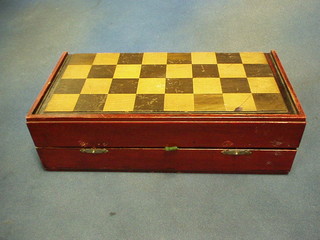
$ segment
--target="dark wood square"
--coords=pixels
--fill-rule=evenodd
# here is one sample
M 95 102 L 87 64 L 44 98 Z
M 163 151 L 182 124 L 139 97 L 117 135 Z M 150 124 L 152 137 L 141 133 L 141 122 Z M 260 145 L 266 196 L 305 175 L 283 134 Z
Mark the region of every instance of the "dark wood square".
M 112 78 L 114 74 L 116 66 L 114 65 L 93 65 L 90 70 L 88 77 L 89 78 Z
M 244 67 L 247 77 L 272 77 L 273 75 L 273 73 L 269 65 L 267 64 L 244 64 Z
M 102 111 L 104 107 L 107 95 L 108 94 L 81 94 L 74 109 L 74 111 Z
M 113 79 L 110 88 L 109 93 L 117 94 L 124 93 L 136 93 L 139 79 Z
M 118 64 L 140 64 L 142 63 L 143 53 L 121 53 L 119 57 Z
M 191 64 L 191 53 L 168 53 L 167 58 L 167 63 L 170 64 Z
M 225 93 L 249 93 L 251 92 L 248 81 L 246 78 L 220 78 L 221 82 L 222 92 Z
M 216 64 L 193 64 L 192 66 L 193 76 L 194 78 L 201 77 L 219 77 L 219 74 L 218 69 Z
M 193 93 L 193 82 L 192 78 L 170 78 L 166 79 L 166 93 Z
M 141 78 L 165 78 L 166 76 L 166 65 L 142 65 L 140 75 Z
M 85 82 L 85 79 L 60 79 L 60 80 L 54 91 L 55 94 L 78 94 L 80 93 Z
M 239 53 L 216 53 L 217 63 L 242 63 L 242 61 Z
M 72 54 L 71 56 L 68 64 L 71 65 L 91 65 L 93 62 L 96 55 L 97 54 Z
M 134 111 L 163 111 L 164 107 L 164 94 L 137 94 L 135 102 Z
M 253 96 L 257 110 L 258 111 L 287 111 L 287 108 L 280 93 L 254 93 Z

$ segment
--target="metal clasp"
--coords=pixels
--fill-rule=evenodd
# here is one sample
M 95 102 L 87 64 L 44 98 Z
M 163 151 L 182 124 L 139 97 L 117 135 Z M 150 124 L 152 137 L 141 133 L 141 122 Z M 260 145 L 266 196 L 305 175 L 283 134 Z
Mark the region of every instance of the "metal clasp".
M 108 151 L 107 149 L 103 148 L 84 148 L 80 149 L 80 152 L 85 153 L 94 154 L 98 154 L 107 153 Z
M 232 155 L 236 156 L 241 155 L 251 155 L 252 153 L 251 151 L 247 150 L 230 149 L 229 149 L 228 150 L 224 150 L 220 152 L 223 154 L 228 155 Z
M 177 151 L 179 148 L 176 146 L 167 146 L 163 149 L 166 151 Z

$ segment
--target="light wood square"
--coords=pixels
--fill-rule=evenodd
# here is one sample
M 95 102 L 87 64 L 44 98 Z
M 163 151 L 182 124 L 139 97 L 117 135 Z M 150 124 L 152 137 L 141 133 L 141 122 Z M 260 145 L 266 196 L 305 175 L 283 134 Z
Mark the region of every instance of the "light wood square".
M 216 54 L 213 52 L 192 52 L 191 55 L 192 59 L 192 63 L 195 64 L 215 64 L 217 63 Z
M 80 95 L 81 94 L 53 94 L 45 109 L 45 111 L 49 111 L 47 112 L 54 111 L 73 111 L 74 108 Z
M 108 94 L 107 98 L 103 111 L 133 111 L 135 102 L 136 94 Z
M 165 89 L 166 79 L 164 78 L 140 78 L 139 81 L 137 91 L 138 94 L 163 94 L 165 93 Z
M 110 78 L 89 78 L 87 79 L 86 79 L 85 83 L 81 91 L 81 94 L 107 94 L 109 91 L 112 79 Z
M 244 78 L 246 77 L 246 73 L 243 65 L 241 64 L 218 64 L 218 69 L 220 78 Z
M 88 75 L 91 68 L 91 65 L 68 65 L 65 71 L 62 76 L 62 79 L 81 78 L 87 78 Z
M 167 94 L 165 95 L 164 104 L 164 111 L 194 111 L 194 99 L 193 94 Z
M 169 78 L 192 78 L 192 65 L 190 64 L 168 64 L 167 67 L 166 77 Z
M 259 52 L 242 52 L 241 54 L 240 52 L 241 59 L 243 64 L 266 64 L 268 63 L 266 58 L 264 54 L 265 53 Z
M 248 82 L 252 93 L 280 93 L 278 86 L 275 79 L 272 77 L 264 77 L 260 78 L 248 78 Z
M 194 78 L 193 81 L 193 92 L 196 94 L 207 94 L 218 93 L 222 93 L 222 90 L 220 80 L 219 78 Z
M 223 95 L 224 102 L 226 110 L 227 111 L 235 111 L 237 108 L 242 111 L 257 111 L 253 97 L 251 93 L 226 93 L 224 94 Z
M 120 53 L 97 53 L 93 62 L 93 65 L 116 65 L 118 62 L 118 58 L 119 60 Z
M 225 111 L 225 108 L 222 94 L 194 94 L 194 103 L 195 111 Z
M 139 78 L 141 69 L 141 65 L 134 65 L 125 64 L 121 65 L 117 65 L 115 71 L 113 78 Z
M 144 53 L 143 55 L 143 59 L 142 64 L 167 64 L 167 53 L 163 52 L 151 52 L 147 53 Z

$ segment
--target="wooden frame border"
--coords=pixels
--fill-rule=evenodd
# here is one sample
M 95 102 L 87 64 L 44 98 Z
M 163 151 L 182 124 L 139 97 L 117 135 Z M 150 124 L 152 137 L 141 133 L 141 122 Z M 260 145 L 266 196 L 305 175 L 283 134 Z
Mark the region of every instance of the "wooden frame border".
M 49 89 L 52 82 L 56 76 L 61 67 L 64 62 L 64 61 L 68 55 L 68 52 L 63 52 L 58 61 L 56 65 L 46 81 L 44 86 L 38 95 L 32 106 L 28 112 L 26 117 L 27 121 L 35 116 L 34 112 L 37 108 L 41 102 L 45 95 Z
M 295 105 L 297 107 L 298 115 L 299 117 L 306 118 L 304 111 L 300 102 L 298 98 L 288 77 L 280 60 L 276 51 L 274 50 L 271 51 L 271 56 L 272 56 L 284 81 L 285 82 L 288 89 Z

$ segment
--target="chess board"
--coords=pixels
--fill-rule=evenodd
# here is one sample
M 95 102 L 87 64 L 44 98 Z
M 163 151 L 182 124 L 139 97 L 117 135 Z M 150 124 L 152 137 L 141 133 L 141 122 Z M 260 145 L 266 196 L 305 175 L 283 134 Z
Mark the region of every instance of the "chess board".
M 40 108 L 40 112 L 45 114 L 61 112 L 84 113 L 132 112 L 149 113 L 177 112 L 181 113 L 200 112 L 209 112 L 240 113 L 244 112 L 283 113 L 289 113 L 288 104 L 281 90 L 281 83 L 270 67 L 265 53 L 258 52 L 250 53 L 226 53 L 204 52 L 182 53 L 159 53 L 106 53 L 84 54 L 72 54 L 68 56 L 64 64 L 57 75 Z

